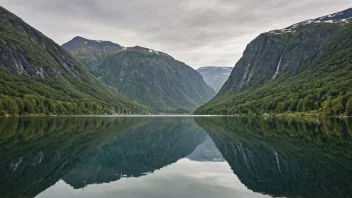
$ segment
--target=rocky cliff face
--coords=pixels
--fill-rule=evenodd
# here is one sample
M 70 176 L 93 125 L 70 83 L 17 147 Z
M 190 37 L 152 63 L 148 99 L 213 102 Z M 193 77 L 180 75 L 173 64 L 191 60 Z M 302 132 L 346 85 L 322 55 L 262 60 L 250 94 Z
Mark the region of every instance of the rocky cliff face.
M 205 82 L 210 86 L 217 92 L 219 91 L 224 84 L 228 79 L 232 71 L 233 67 L 214 67 L 208 66 L 210 67 L 202 67 L 197 69 L 196 71 L 198 71 L 202 76 Z
M 286 74 L 293 74 L 298 72 L 311 64 L 316 58 L 324 53 L 324 48 L 323 44 L 328 40 L 344 25 L 352 20 L 352 9 L 319 18 L 302 22 L 280 30 L 274 30 L 260 35 L 249 44 L 244 52 L 243 56 L 237 63 L 228 81 L 221 92 L 236 91 L 253 86 L 259 86 L 270 80 L 274 80 Z
M 0 64 L 8 70 L 15 74 L 33 77 L 54 77 L 62 74 L 63 73 L 68 73 L 74 76 L 83 78 L 87 75 L 80 65 L 63 49 L 58 45 L 40 32 L 30 26 L 13 14 L 3 8 L 0 8 L 0 51 L 1 55 L 0 60 Z
M 138 46 L 134 47 L 123 47 L 120 49 L 116 48 L 108 53 L 106 51 L 101 60 L 97 61 L 92 57 L 91 48 L 87 51 L 87 47 L 67 48 L 70 52 L 82 62 L 95 62 L 94 66 L 87 66 L 94 69 L 90 72 L 97 77 L 103 82 L 115 88 L 118 92 L 123 93 L 143 104 L 149 106 L 156 112 L 175 112 L 179 113 L 190 112 L 211 99 L 215 94 L 214 90 L 206 84 L 199 73 L 184 63 L 176 60 L 172 57 L 165 53 L 142 47 Z M 110 42 L 81 40 L 79 41 L 82 42 L 79 46 L 85 46 L 104 44 Z M 64 47 L 71 46 L 78 46 L 77 44 L 70 44 L 79 42 L 75 39 L 63 45 Z M 101 52 L 101 48 L 95 48 L 94 53 L 97 51 Z M 103 50 L 108 48 L 107 45 L 104 45 Z

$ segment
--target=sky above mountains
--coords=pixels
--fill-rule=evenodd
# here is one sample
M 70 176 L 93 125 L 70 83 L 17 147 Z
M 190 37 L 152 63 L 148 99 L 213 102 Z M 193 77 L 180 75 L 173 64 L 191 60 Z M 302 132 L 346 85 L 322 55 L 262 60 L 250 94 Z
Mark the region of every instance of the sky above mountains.
M 78 35 L 89 39 L 108 40 L 124 46 L 133 46 L 137 45 L 168 53 L 175 58 L 193 67 L 224 65 L 233 66 L 241 56 L 247 44 L 262 32 L 283 28 L 304 20 L 318 17 L 347 9 L 352 7 L 352 0 L 300 0 L 295 1 L 289 0 L 206 0 L 131 0 L 127 1 L 121 0 L 112 1 L 107 0 L 0 0 L 0 5 L 19 16 L 25 21 L 58 43 L 63 44 Z

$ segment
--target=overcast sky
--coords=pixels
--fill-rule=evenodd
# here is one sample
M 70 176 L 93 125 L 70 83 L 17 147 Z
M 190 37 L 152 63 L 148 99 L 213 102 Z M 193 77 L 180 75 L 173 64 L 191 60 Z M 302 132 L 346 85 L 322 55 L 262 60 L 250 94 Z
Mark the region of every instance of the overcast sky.
M 143 46 L 167 53 L 177 59 L 195 68 L 202 66 L 233 66 L 241 56 L 247 44 L 261 33 L 276 29 L 280 29 L 301 21 L 326 15 L 352 7 L 352 0 L 212 0 L 86 0 L 0 0 L 0 5 L 14 13 L 59 44 L 63 44 L 76 36 L 80 36 L 96 40 L 109 40 L 124 46 Z

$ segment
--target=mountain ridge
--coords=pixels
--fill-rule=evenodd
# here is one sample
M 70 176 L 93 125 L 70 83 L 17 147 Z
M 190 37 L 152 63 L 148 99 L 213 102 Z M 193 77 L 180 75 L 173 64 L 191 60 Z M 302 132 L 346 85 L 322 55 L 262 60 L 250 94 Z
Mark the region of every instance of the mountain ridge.
M 156 112 L 184 113 L 188 113 L 194 110 L 198 107 L 211 99 L 215 94 L 214 90 L 204 82 L 200 74 L 184 63 L 175 59 L 166 53 L 139 46 L 131 47 L 121 47 L 122 48 L 112 51 L 112 54 L 104 55 L 100 62 L 95 61 L 93 65 L 86 65 L 87 67 L 92 68 L 90 72 L 106 84 L 115 88 L 118 92 L 123 93 L 142 104 L 149 106 Z M 81 63 L 90 62 L 94 59 L 94 54 L 92 50 L 88 50 L 84 47 L 74 48 L 70 48 L 72 40 L 62 45 L 76 57 Z M 97 47 L 94 51 L 100 51 Z M 77 54 L 82 54 L 82 56 L 77 56 Z

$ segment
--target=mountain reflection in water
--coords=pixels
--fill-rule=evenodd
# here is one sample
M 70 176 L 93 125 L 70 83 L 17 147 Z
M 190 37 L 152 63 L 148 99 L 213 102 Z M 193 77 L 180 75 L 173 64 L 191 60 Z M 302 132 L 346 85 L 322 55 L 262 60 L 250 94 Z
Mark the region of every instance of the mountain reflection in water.
M 352 120 L 346 120 L 327 118 L 301 119 L 246 117 L 95 117 L 43 117 L 31 118 L 8 118 L 0 120 L 0 197 L 151 197 L 264 197 L 268 195 L 278 197 L 352 197 L 352 186 L 351 148 L 352 142 Z

